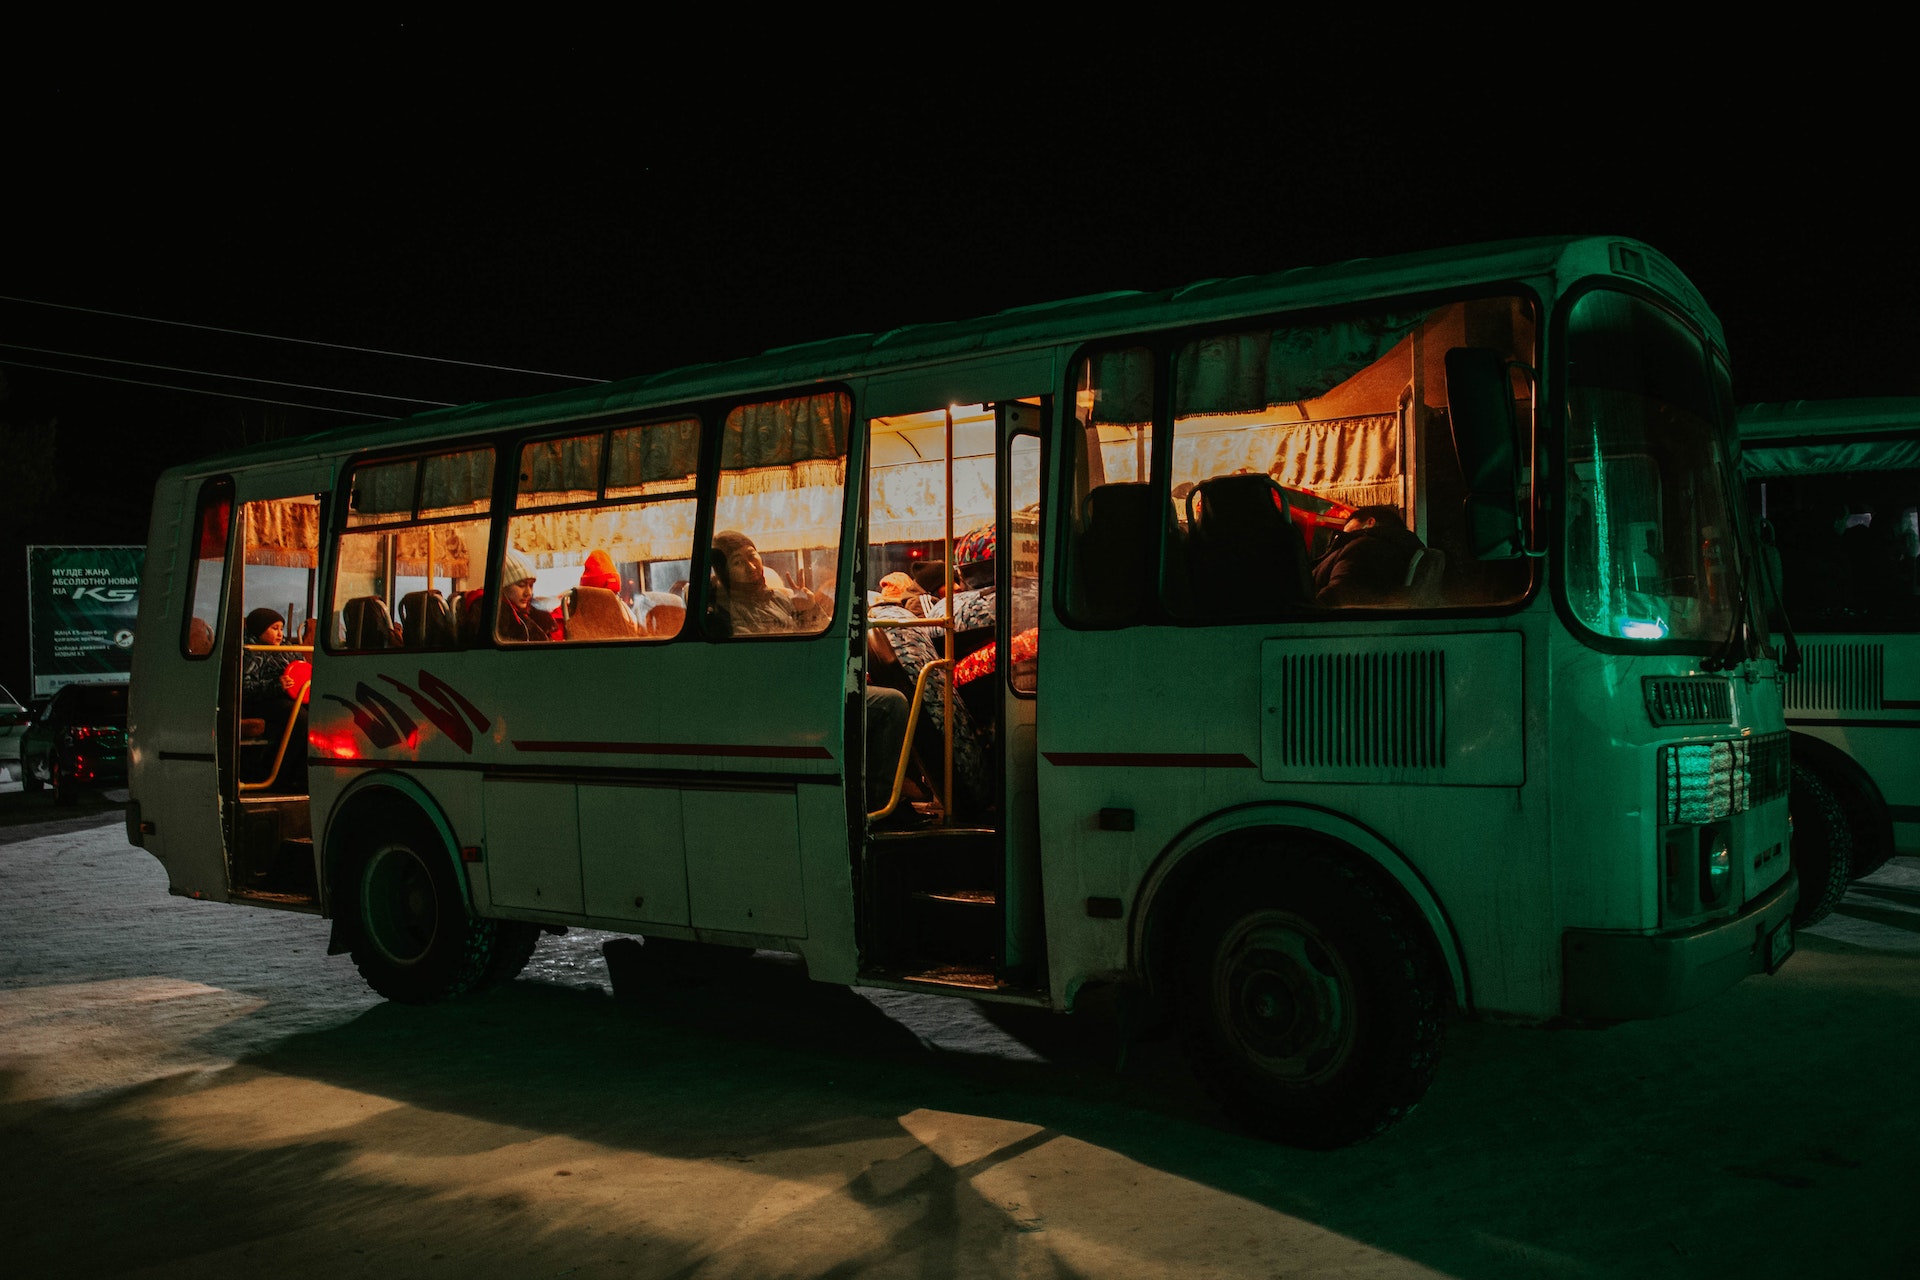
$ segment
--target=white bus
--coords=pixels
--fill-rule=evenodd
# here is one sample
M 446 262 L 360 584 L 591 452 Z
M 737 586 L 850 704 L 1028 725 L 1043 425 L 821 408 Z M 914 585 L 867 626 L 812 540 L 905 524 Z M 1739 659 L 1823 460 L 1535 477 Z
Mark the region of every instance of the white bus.
M 133 682 L 130 836 L 165 864 L 175 894 L 320 914 L 377 992 L 416 1003 L 467 993 L 518 972 L 542 929 L 584 926 L 668 941 L 797 953 L 815 980 L 1071 1009 L 1088 984 L 1129 984 L 1174 1018 L 1199 1073 L 1232 1116 L 1283 1141 L 1327 1147 L 1383 1131 L 1424 1094 L 1452 1011 L 1553 1024 L 1651 1017 L 1688 1006 L 1791 953 L 1786 731 L 1734 468 L 1734 411 L 1720 325 L 1683 276 L 1653 249 L 1624 239 L 1524 241 L 1088 298 L 812 344 L 524 402 L 479 405 L 261 447 L 169 471 L 158 483 Z M 248 703 L 249 671 L 290 656 L 260 631 L 269 609 L 311 671 L 305 712 Z
M 1798 667 L 1786 679 L 1784 697 L 1794 765 L 1794 807 L 1807 813 L 1811 832 L 1796 819 L 1796 849 L 1810 837 L 1827 849 L 1838 880 L 1868 875 L 1896 854 L 1920 855 L 1920 568 L 1920 399 L 1864 399 L 1751 405 L 1738 412 L 1750 507 L 1763 518 L 1778 550 L 1780 606 L 1797 647 Z M 1800 867 L 1803 899 L 1816 894 L 1805 865 Z

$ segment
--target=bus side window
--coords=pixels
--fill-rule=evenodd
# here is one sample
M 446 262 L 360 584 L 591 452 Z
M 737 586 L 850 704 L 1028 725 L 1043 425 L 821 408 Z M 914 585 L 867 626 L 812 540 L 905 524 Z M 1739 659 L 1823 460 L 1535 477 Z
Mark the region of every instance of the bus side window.
M 706 585 L 708 630 L 737 637 L 782 634 L 820 634 L 833 616 L 852 404 L 846 392 L 831 391 L 737 406 L 726 416 L 721 443 L 721 465 Z
M 335 558 L 333 591 L 334 625 L 329 629 L 328 646 L 353 651 L 393 648 L 442 649 L 468 645 L 456 623 L 455 601 L 479 592 L 483 584 L 489 539 L 494 450 L 479 448 L 356 466 L 350 475 L 346 525 Z
M 699 417 L 676 417 L 585 434 L 531 441 L 521 447 L 514 512 L 501 556 L 532 580 L 531 595 L 524 603 L 510 593 L 491 628 L 503 643 L 658 641 L 679 635 L 685 606 L 670 588 L 688 575 L 697 502 L 694 494 L 702 428 Z
M 1077 429 L 1073 436 L 1073 518 L 1067 522 L 1067 611 L 1076 621 L 1093 626 L 1125 625 L 1139 620 L 1155 592 L 1160 521 L 1152 495 L 1153 410 L 1156 373 L 1154 352 L 1144 346 L 1092 353 L 1079 364 L 1074 382 Z
M 219 476 L 202 484 L 195 525 L 194 557 L 186 588 L 185 628 L 182 639 L 182 653 L 189 658 L 205 658 L 213 652 L 219 624 L 221 589 L 226 558 L 233 497 L 232 480 Z

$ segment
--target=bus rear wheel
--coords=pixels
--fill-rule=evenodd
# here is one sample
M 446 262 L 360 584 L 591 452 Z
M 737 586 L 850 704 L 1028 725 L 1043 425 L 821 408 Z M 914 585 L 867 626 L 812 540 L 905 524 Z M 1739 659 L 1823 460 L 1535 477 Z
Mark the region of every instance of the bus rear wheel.
M 1791 864 L 1799 882 L 1799 896 L 1792 915 L 1796 930 L 1816 922 L 1830 914 L 1844 896 L 1852 875 L 1852 826 L 1848 814 L 1835 790 L 1815 771 L 1798 762 L 1791 766 L 1789 800 Z
M 1302 855 L 1215 883 L 1189 913 L 1180 1011 L 1183 1043 L 1202 1082 L 1229 1115 L 1255 1132 L 1296 1146 L 1324 1149 L 1346 1145 L 1386 1131 L 1420 1101 L 1436 1072 L 1444 1032 L 1445 1002 L 1439 961 L 1414 914 L 1358 869 L 1330 856 Z
M 503 941 L 498 922 L 476 918 L 470 913 L 450 859 L 438 842 L 415 837 L 383 838 L 361 858 L 357 878 L 357 936 L 350 955 L 366 983 L 381 996 L 397 1002 L 422 1004 L 455 997 L 480 989 L 501 977 L 497 953 Z

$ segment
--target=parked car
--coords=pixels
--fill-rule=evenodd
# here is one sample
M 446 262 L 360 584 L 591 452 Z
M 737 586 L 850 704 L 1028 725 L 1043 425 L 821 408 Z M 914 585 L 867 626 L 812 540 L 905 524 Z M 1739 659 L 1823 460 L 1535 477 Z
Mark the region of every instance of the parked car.
M 4 687 L 0 685 L 0 781 L 12 781 L 20 778 L 20 743 L 25 729 L 33 717 L 27 707 L 12 696 Z
M 62 687 L 27 728 L 19 744 L 24 788 L 30 792 L 50 787 L 56 803 L 73 803 L 81 787 L 123 784 L 127 777 L 127 686 L 72 684 Z

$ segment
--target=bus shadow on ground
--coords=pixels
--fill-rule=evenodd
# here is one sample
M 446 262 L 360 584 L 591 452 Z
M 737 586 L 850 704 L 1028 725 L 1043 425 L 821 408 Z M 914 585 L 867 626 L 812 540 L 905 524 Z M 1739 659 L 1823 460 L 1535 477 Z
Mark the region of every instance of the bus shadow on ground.
M 1460 1276 L 1530 1276 L 1564 1269 L 1587 1275 L 1814 1274 L 1841 1255 L 1866 1273 L 1920 1249 L 1900 1188 L 1920 1185 L 1920 1123 L 1895 1082 L 1861 1067 L 1920 1056 L 1920 968 L 1907 956 L 1868 953 L 1810 936 L 1783 977 L 1751 980 L 1687 1015 L 1593 1031 L 1548 1031 L 1456 1023 L 1438 1083 L 1410 1120 L 1378 1140 L 1331 1154 L 1289 1150 L 1228 1130 L 1163 1041 L 1146 1044 L 1122 1071 L 1111 1062 L 1112 1027 L 1000 1012 L 992 1025 L 1031 1030 L 1028 1057 L 1006 1058 L 940 1048 L 854 990 L 809 982 L 798 966 L 759 959 L 692 973 L 666 966 L 621 981 L 621 997 L 523 980 L 472 1002 L 416 1009 L 382 1005 L 336 1029 L 292 1037 L 252 1064 L 540 1133 L 562 1134 L 680 1159 L 794 1161 L 849 1141 L 899 1134 L 904 1116 L 927 1110 L 1030 1126 Z

